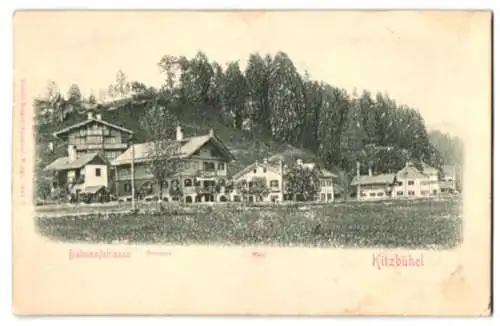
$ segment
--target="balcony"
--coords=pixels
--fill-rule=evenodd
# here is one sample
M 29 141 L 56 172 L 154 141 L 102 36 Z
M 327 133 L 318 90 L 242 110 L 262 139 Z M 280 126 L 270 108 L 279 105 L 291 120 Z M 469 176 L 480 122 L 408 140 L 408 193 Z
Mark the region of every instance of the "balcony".
M 201 170 L 196 173 L 197 175 L 197 176 L 205 178 L 218 177 L 223 177 L 227 176 L 227 171 L 225 170 Z

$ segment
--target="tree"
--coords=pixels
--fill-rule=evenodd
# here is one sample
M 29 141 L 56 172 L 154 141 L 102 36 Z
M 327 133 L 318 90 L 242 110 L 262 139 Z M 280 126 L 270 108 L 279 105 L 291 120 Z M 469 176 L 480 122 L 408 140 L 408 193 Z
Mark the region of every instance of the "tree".
M 249 87 L 249 94 L 252 105 L 249 114 L 253 123 L 261 126 L 262 131 L 267 132 L 271 132 L 271 115 L 269 99 L 270 95 L 271 78 L 272 62 L 272 58 L 268 55 L 263 59 L 259 53 L 254 53 L 250 55 L 245 73 L 246 80 Z
M 225 73 L 224 84 L 224 102 L 226 105 L 227 109 L 231 114 L 233 118 L 233 126 L 238 129 L 242 128 L 245 106 L 248 95 L 248 86 L 245 78 L 241 72 L 238 62 L 230 62 Z
M 224 97 L 224 72 L 221 66 L 216 62 L 212 63 L 213 76 L 210 86 L 208 95 L 212 104 L 219 110 L 222 112 L 225 110 Z
M 254 195 L 260 197 L 266 196 L 269 192 L 270 191 L 268 187 L 267 186 L 266 179 L 261 177 L 253 177 L 249 183 L 248 192 L 248 194 Z
M 131 89 L 131 84 L 128 82 L 126 74 L 121 70 L 117 72 L 115 84 L 113 87 L 114 89 L 114 95 L 121 98 L 127 97 L 130 93 Z
M 301 134 L 305 117 L 305 103 L 304 94 L 302 91 L 302 81 L 291 59 L 283 52 L 278 52 L 273 61 L 273 67 L 271 75 L 270 100 L 270 106 L 272 111 L 271 118 L 272 134 L 276 140 L 296 144 L 300 134 Z
M 68 91 L 67 100 L 68 104 L 72 105 L 75 108 L 79 108 L 81 105 L 82 101 L 82 97 L 81 92 L 77 84 L 72 84 L 69 89 Z
M 210 63 L 206 55 L 202 51 L 198 51 L 194 58 L 190 62 L 190 69 L 193 76 L 193 91 L 195 94 L 194 98 L 196 103 L 203 104 L 209 104 L 209 92 L 212 79 L 214 75 L 214 72 Z
M 316 169 L 311 169 L 303 167 L 299 165 L 296 165 L 286 172 L 285 177 L 285 193 L 292 196 L 296 201 L 300 198 L 303 200 L 313 200 L 317 194 L 319 187 L 319 171 Z
M 161 199 L 163 195 L 163 187 L 166 181 L 174 176 L 179 170 L 181 162 L 177 156 L 180 144 L 172 139 L 176 124 L 176 120 L 166 107 L 154 104 L 147 108 L 141 122 L 141 126 L 153 141 L 149 143 L 149 147 L 147 156 L 148 160 L 148 169 L 159 189 L 159 195 Z
M 346 91 L 326 85 L 322 85 L 322 105 L 319 113 L 318 124 L 318 156 L 326 163 L 328 167 L 339 166 L 343 168 L 348 168 L 348 166 L 343 166 L 344 153 L 340 143 L 343 139 L 343 133 L 346 129 L 345 127 L 350 109 L 351 101 Z

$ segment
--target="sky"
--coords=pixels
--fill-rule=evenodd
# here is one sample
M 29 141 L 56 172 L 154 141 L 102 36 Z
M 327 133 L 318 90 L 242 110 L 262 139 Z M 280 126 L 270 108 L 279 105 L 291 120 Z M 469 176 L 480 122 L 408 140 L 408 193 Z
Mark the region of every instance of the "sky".
M 17 12 L 14 17 L 14 82 L 23 80 L 28 99 L 44 94 L 49 80 L 54 80 L 64 94 L 72 83 L 78 84 L 84 95 L 95 93 L 113 83 L 118 70 L 124 71 L 130 80 L 136 80 L 157 87 L 165 80 L 157 65 L 162 56 L 169 54 L 191 57 L 200 49 L 211 59 L 222 64 L 239 59 L 243 66 L 251 52 L 272 53 L 279 51 L 287 53 L 300 72 L 307 70 L 313 79 L 324 81 L 334 86 L 345 88 L 350 93 L 355 89 L 386 93 L 398 102 L 416 108 L 423 116 L 428 127 L 461 136 L 470 125 L 469 113 L 488 112 L 490 104 L 490 29 L 489 13 L 443 12 L 350 12 L 346 11 L 272 12 L 159 12 L 136 11 L 60 12 Z

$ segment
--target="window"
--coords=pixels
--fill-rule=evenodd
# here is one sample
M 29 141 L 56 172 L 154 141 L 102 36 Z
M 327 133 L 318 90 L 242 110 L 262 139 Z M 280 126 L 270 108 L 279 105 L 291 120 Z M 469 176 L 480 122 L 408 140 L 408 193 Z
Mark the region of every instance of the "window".
M 437 195 L 437 191 L 435 188 L 432 193 L 433 195 Z
M 386 191 L 385 194 L 386 196 L 390 197 L 391 195 L 391 191 Z
M 383 197 L 384 196 L 384 192 L 378 192 L 377 195 L 377 197 Z
M 402 191 L 397 191 L 397 196 L 403 196 L 404 192 Z
M 257 173 L 257 169 L 254 169 L 253 172 L 255 175 Z
M 225 167 L 224 163 L 218 163 L 218 170 L 224 170 L 225 168 Z
M 414 196 L 415 195 L 415 191 L 408 191 L 408 195 L 410 196 Z
M 401 186 L 404 184 L 400 181 L 399 180 L 396 184 L 398 185 L 396 186 Z
M 105 137 L 104 142 L 107 144 L 114 144 L 118 143 L 118 138 L 116 137 Z
M 414 181 L 413 180 L 409 180 L 408 182 L 408 186 L 413 186 L 414 185 Z
M 129 192 L 131 192 L 131 183 L 124 183 L 124 191 L 128 193 Z
M 211 162 L 203 162 L 203 170 L 206 171 L 215 171 L 215 163 Z
M 371 197 L 375 197 L 376 195 L 376 193 L 370 193 L 369 196 Z
M 218 154 L 217 150 L 213 149 L 211 149 L 210 152 L 210 156 L 213 157 L 217 157 L 218 155 Z
M 324 201 L 325 199 L 326 198 L 324 193 L 321 193 L 321 201 Z
M 169 185 L 168 181 L 163 181 L 163 188 L 168 189 L 168 185 Z
M 103 142 L 103 137 L 101 136 L 87 136 L 87 143 L 92 144 L 102 144 Z
M 361 197 L 366 197 L 367 196 L 365 192 L 362 192 L 360 193 Z
M 80 134 L 79 132 L 80 136 L 86 136 L 86 129 L 80 129 Z
M 263 172 L 266 173 L 267 171 L 267 169 L 265 168 L 263 168 Z
M 198 186 L 197 187 L 201 186 L 201 181 L 197 179 L 195 179 L 194 182 L 194 186 Z
M 184 186 L 187 187 L 191 187 L 192 185 L 192 180 L 190 179 L 185 179 L 184 182 Z
M 423 196 L 427 196 L 428 195 L 428 191 L 421 191 L 421 195 Z
M 330 194 L 327 194 L 327 199 L 330 200 L 332 199 L 332 194 L 328 193 Z
M 270 183 L 270 187 L 275 188 L 279 187 L 279 180 L 271 180 Z
M 101 168 L 96 168 L 95 171 L 95 175 L 96 177 L 100 177 L 101 175 Z

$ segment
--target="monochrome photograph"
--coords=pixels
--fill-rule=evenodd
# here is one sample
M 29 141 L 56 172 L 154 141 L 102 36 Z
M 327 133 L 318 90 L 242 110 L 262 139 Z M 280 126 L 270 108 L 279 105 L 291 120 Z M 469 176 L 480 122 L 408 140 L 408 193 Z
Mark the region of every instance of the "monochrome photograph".
M 452 252 L 467 252 L 467 223 L 482 223 L 475 234 L 487 242 L 490 236 L 489 226 L 490 121 L 489 40 L 491 12 L 264 12 L 72 11 L 64 12 L 18 11 L 14 17 L 14 116 L 15 160 L 20 161 L 14 173 L 14 246 L 21 252 L 29 244 L 21 239 L 36 239 L 40 262 L 72 266 L 56 272 L 62 277 L 79 263 L 78 276 L 88 269 L 90 274 L 118 272 L 123 265 L 123 274 L 145 272 L 136 259 L 155 260 L 153 280 L 162 274 L 160 265 L 181 258 L 196 270 L 207 268 L 206 262 L 198 266 L 193 256 L 208 260 L 211 253 L 241 250 L 247 256 L 284 268 L 297 268 L 285 252 L 299 255 L 313 266 L 334 264 L 329 252 L 342 256 L 336 269 L 352 276 L 369 267 L 365 277 L 373 282 L 391 267 L 421 285 L 424 278 L 413 273 L 432 274 L 429 268 L 440 268 L 438 261 L 455 266 L 447 274 L 464 273 L 465 263 Z M 355 309 L 303 308 L 277 304 L 275 313 L 357 314 Z M 192 312 L 251 313 L 274 312 L 243 304 L 229 309 L 222 303 L 213 310 L 205 307 Z M 130 299 L 126 303 L 93 310 L 61 309 L 66 312 L 136 312 Z M 488 247 L 481 245 L 484 274 L 480 284 L 486 285 Z M 403 313 L 387 304 L 366 313 Z M 59 310 L 51 305 L 36 310 L 33 298 L 26 311 L 50 312 Z M 39 276 L 39 291 L 46 291 L 55 280 Z M 273 272 L 255 271 L 255 266 L 247 268 L 270 281 Z M 363 264 L 356 258 L 349 269 L 341 266 L 364 252 Z M 450 304 L 442 313 L 459 313 L 459 306 Z M 439 313 L 437 306 L 412 313 Z M 162 312 L 189 312 L 180 306 Z M 205 254 L 182 254 L 190 249 L 202 250 Z M 218 258 L 230 267 L 237 262 Z

